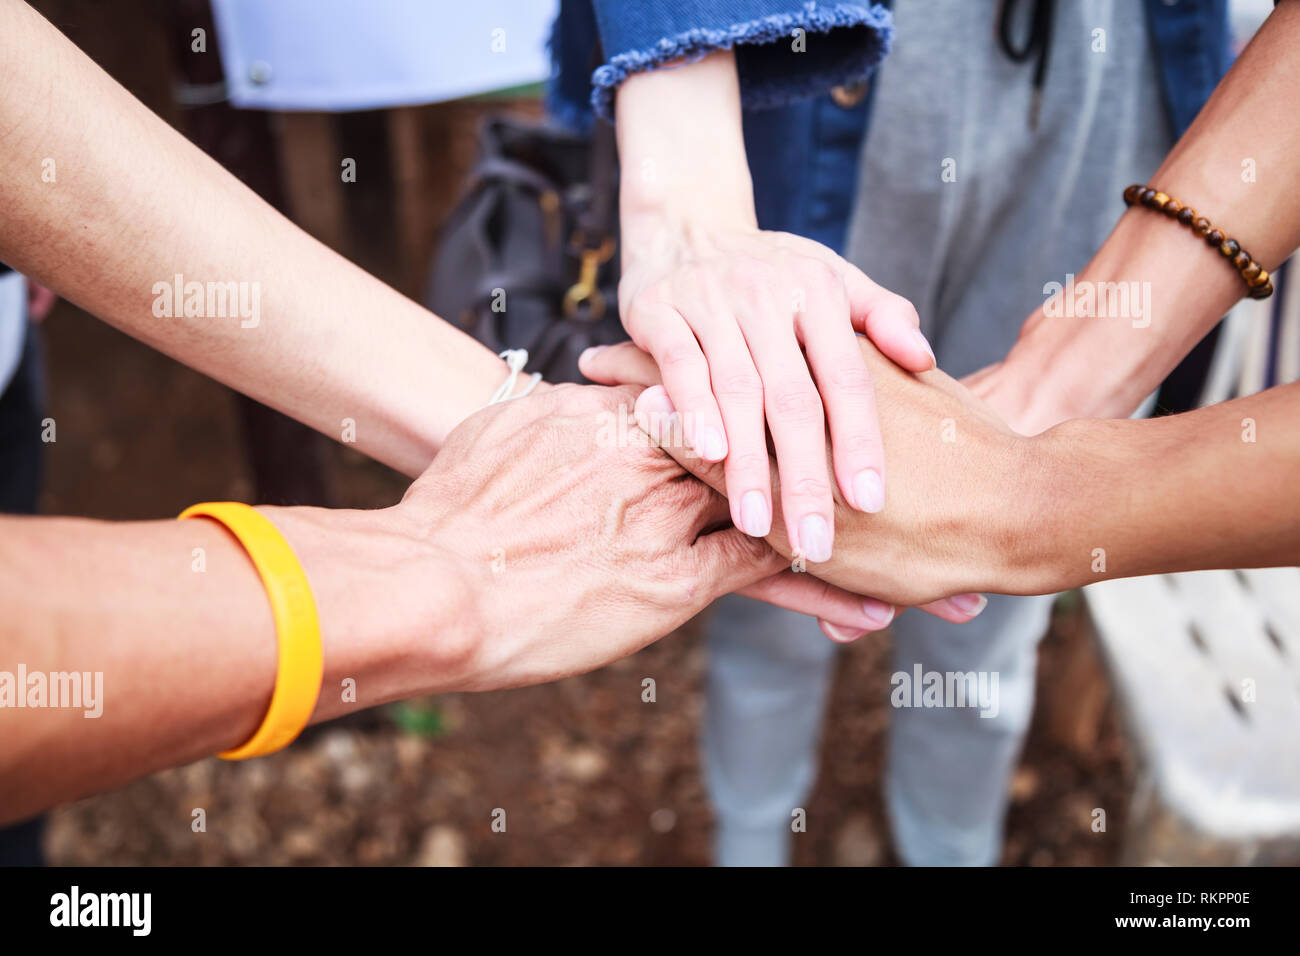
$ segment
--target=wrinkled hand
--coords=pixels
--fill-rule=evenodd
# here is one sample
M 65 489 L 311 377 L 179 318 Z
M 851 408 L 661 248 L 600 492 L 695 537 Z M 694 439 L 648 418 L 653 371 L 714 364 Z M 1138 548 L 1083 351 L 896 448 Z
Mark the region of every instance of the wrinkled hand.
M 726 499 L 686 474 L 668 455 L 651 446 L 629 417 L 639 389 L 562 386 L 482 410 L 454 429 L 431 467 L 414 483 L 397 509 L 397 520 L 411 535 L 451 553 L 471 595 L 474 639 L 441 655 L 445 665 L 460 673 L 441 675 L 445 685 L 478 690 L 536 683 L 588 671 L 639 650 L 689 619 L 720 595 L 734 590 L 859 628 L 867 618 L 861 598 L 787 569 L 787 562 L 763 542 L 729 527 Z
M 935 361 L 910 303 L 882 288 L 822 244 L 793 235 L 748 228 L 683 225 L 655 230 L 651 241 L 626 241 L 618 303 L 630 339 L 655 359 L 670 399 L 682 414 L 686 439 L 706 461 L 721 461 L 734 524 L 754 537 L 767 536 L 774 512 L 765 430 L 770 428 L 781 485 L 781 508 L 791 544 L 813 562 L 829 559 L 834 535 L 833 485 L 838 485 L 843 500 L 860 512 L 877 513 L 885 503 L 885 457 L 881 445 L 872 375 L 854 347 L 855 329 L 869 336 L 884 354 L 911 371 L 933 368 Z M 829 467 L 822 437 L 828 421 L 832 450 Z M 583 372 L 601 382 L 598 372 L 584 364 Z

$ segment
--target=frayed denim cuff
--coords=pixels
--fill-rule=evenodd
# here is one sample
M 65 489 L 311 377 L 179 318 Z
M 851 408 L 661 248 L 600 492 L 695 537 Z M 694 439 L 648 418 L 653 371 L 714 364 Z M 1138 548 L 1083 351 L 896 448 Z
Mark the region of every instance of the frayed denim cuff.
M 832 87 L 864 81 L 886 55 L 892 41 L 893 27 L 889 11 L 882 6 L 848 3 L 826 4 L 807 2 L 796 10 L 772 13 L 728 25 L 694 28 L 660 38 L 644 49 L 626 49 L 612 55 L 592 74 L 591 104 L 597 115 L 611 121 L 614 90 L 630 75 L 676 61 L 695 61 L 716 50 L 735 49 L 743 106 L 750 109 L 777 106 L 828 92 Z

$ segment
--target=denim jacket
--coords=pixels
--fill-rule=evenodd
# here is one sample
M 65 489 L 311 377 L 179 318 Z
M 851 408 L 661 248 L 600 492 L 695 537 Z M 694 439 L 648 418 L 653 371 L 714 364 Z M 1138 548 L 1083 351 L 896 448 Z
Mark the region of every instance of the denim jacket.
M 857 177 L 859 151 L 869 123 L 871 97 L 829 96 L 830 91 L 864 82 L 890 48 L 893 32 L 888 0 L 884 4 L 803 2 L 790 0 L 562 0 L 551 43 L 554 68 L 548 96 L 550 112 L 561 122 L 576 129 L 589 128 L 594 113 L 609 119 L 614 89 L 629 75 L 680 58 L 698 57 L 717 49 L 735 48 L 745 114 L 744 132 L 760 226 L 806 236 L 839 251 L 843 248 Z M 1230 65 L 1227 0 L 1144 0 L 1171 130 L 1180 137 Z M 804 53 L 797 50 L 798 29 L 804 30 Z M 605 53 L 597 61 L 597 39 Z
M 603 52 L 600 63 L 585 70 L 590 76 L 590 102 L 596 113 L 607 120 L 611 117 L 613 93 L 627 76 L 676 60 L 697 58 L 717 49 L 735 49 L 743 102 L 747 109 L 776 106 L 824 93 L 830 87 L 866 78 L 887 52 L 892 32 L 888 10 L 868 2 L 816 2 L 801 0 L 563 0 L 552 37 L 552 51 L 562 83 L 553 90 L 552 103 L 561 117 L 572 118 L 586 88 L 580 79 L 565 75 L 568 69 L 582 70 L 584 56 L 590 60 L 597 35 Z

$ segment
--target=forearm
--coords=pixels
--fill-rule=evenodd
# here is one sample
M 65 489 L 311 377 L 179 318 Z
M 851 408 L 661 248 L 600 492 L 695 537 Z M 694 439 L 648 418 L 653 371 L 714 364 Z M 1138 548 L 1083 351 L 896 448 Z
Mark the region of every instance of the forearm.
M 339 440 L 351 419 L 357 448 L 413 476 L 421 472 L 452 427 L 484 404 L 506 375 L 502 362 L 480 345 L 302 232 L 146 109 L 23 2 L 0 0 L 0 132 L 0 259 L 133 336 Z M 183 283 L 230 284 L 239 291 L 217 314 L 186 315 L 186 302 L 171 293 L 178 275 Z
M 665 234 L 690 229 L 693 222 L 733 223 L 739 228 L 756 228 L 753 191 L 744 147 L 739 84 L 732 51 L 718 51 L 692 63 L 662 68 L 629 77 L 617 91 L 616 125 L 621 169 L 620 214 L 624 268 L 634 267 L 638 259 L 662 253 Z
M 2 518 L 0 527 L 0 822 L 236 746 L 250 738 L 266 713 L 277 674 L 277 637 L 264 587 L 244 549 L 223 527 L 207 519 L 124 524 L 58 518 Z M 423 691 L 440 690 L 437 647 L 453 644 L 466 616 L 448 576 L 454 569 L 431 567 L 417 542 L 386 526 L 390 512 L 337 512 L 298 508 L 265 510 L 293 548 L 309 580 L 321 623 L 325 671 L 313 722 Z M 80 699 L 59 696 L 52 674 L 80 674 Z M 355 680 L 355 702 L 344 701 L 340 688 L 345 677 Z
M 1300 564 L 1300 497 L 1294 493 L 1300 470 L 1300 383 L 1180 415 L 1140 421 L 1072 420 L 1032 440 L 1031 460 L 1039 467 L 1018 480 L 1029 500 L 1042 501 L 1041 532 L 1026 540 L 1027 554 L 1023 569 L 1043 569 L 1048 576 L 1029 590 L 1061 590 L 1107 578 L 1214 568 L 1260 567 Z
M 1030 319 L 997 378 L 997 392 L 983 395 L 1019 429 L 1037 432 L 1070 417 L 1127 417 L 1247 290 L 1229 262 L 1186 228 L 1147 208 L 1130 207 L 1092 261 L 1075 277 L 1076 286 L 1089 283 L 1101 302 L 1108 283 L 1128 283 L 1148 309 L 1117 316 L 1091 318 L 1049 317 L 1042 308 Z M 1300 98 L 1300 69 L 1295 68 L 1294 51 L 1300 40 L 1300 3 L 1290 0 L 1279 5 L 1150 181 L 1236 238 L 1270 272 L 1300 243 L 1300 203 L 1295 202 L 1294 185 L 1300 173 L 1300 127 L 1294 121 L 1294 105 Z

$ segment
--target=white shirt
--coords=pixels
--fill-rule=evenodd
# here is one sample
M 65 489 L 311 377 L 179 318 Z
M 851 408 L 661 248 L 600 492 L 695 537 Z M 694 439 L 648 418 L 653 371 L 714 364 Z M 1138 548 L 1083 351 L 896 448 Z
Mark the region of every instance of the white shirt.
M 212 0 L 230 102 L 237 107 L 276 110 L 360 110 L 434 102 L 539 82 L 551 73 L 546 45 L 559 0 L 481 0 L 435 3 L 428 0 L 235 0 Z
M 26 287 L 24 276 L 16 271 L 0 273 L 0 394 L 7 388 L 20 362 L 27 320 Z

